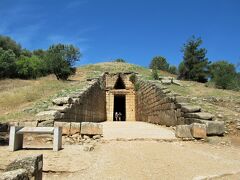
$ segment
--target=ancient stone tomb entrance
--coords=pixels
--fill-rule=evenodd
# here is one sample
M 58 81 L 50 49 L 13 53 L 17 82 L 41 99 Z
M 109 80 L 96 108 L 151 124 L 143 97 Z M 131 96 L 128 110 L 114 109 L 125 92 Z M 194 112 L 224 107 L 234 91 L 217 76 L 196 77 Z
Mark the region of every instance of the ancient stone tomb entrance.
M 116 111 L 117 113 L 121 113 L 121 117 L 118 119 L 121 121 L 125 121 L 126 119 L 126 96 L 124 95 L 114 95 L 114 112 L 113 112 L 115 115 Z M 113 115 L 113 119 L 114 121 L 116 120 L 114 115 Z
M 121 119 L 121 121 L 135 121 L 135 96 L 134 85 L 130 80 L 130 76 L 134 73 L 122 73 L 110 74 L 106 73 L 105 76 L 106 96 L 106 107 L 107 121 L 115 121 L 115 113 L 117 112 L 122 114 Z

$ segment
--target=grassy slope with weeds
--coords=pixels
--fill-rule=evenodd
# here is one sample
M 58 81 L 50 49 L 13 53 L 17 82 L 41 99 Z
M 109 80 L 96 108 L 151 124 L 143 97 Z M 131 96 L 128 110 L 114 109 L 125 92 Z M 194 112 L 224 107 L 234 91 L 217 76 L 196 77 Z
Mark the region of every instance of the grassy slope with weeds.
M 240 134 L 236 129 L 236 124 L 239 119 L 240 115 L 240 92 L 239 92 L 228 90 L 217 89 L 212 87 L 206 87 L 205 84 L 189 81 L 181 81 L 181 82 L 183 86 L 182 87 L 174 85 L 172 85 L 168 86 L 169 89 L 177 93 L 186 97 L 187 97 L 188 101 L 196 105 L 200 105 L 205 112 L 209 112 L 215 115 L 217 121 L 218 120 L 222 120 L 226 122 L 227 129 L 230 134 L 240 135 Z

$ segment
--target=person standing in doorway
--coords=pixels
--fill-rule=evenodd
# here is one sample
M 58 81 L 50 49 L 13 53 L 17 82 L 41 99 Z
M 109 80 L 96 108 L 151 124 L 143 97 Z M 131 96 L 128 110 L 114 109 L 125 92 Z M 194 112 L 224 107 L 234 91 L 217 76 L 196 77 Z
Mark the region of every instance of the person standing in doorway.
M 122 113 L 120 111 L 118 114 L 118 120 L 121 121 L 122 117 Z
M 115 121 L 118 121 L 119 117 L 119 116 L 118 112 L 115 112 Z

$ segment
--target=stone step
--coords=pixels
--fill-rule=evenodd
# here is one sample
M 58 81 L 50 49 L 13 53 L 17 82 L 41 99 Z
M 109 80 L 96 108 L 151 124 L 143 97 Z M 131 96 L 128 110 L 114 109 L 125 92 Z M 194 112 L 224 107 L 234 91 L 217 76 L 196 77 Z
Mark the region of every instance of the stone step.
M 70 107 L 66 105 L 62 105 L 64 106 L 55 106 L 49 107 L 49 110 L 56 110 L 62 113 L 68 112 L 67 111 L 69 108 L 70 110 Z
M 207 135 L 223 135 L 225 131 L 225 128 L 224 121 L 211 121 L 199 119 L 193 118 L 185 118 L 185 124 L 199 123 L 204 124 L 206 125 L 207 129 Z
M 186 113 L 190 113 L 199 112 L 201 111 L 201 107 L 199 106 L 198 106 L 185 105 L 181 107 L 181 111 Z
M 191 133 L 191 126 L 189 125 L 180 125 L 176 126 L 175 136 L 179 138 L 187 138 L 192 139 L 193 137 Z
M 184 117 L 187 118 L 195 118 L 205 120 L 212 120 L 214 117 L 215 116 L 209 113 L 203 112 L 197 112 L 195 113 L 188 113 L 184 114 Z

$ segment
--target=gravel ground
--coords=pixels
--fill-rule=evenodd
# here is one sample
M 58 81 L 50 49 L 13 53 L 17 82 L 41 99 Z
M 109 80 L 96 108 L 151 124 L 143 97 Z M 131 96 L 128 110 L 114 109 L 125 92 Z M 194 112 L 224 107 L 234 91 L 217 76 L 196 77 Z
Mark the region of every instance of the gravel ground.
M 22 157 L 33 154 L 38 154 L 42 153 L 44 157 L 44 179 L 50 180 L 73 179 L 158 179 L 203 179 L 207 177 L 211 177 L 214 179 L 237 179 L 240 171 L 240 153 L 239 148 L 233 146 L 217 145 L 199 142 L 185 142 L 177 141 L 173 142 L 149 141 L 144 140 L 140 141 L 120 141 L 112 140 L 98 143 L 94 150 L 90 152 L 83 151 L 83 146 L 79 145 L 65 145 L 63 150 L 54 153 L 51 149 L 46 149 L 51 145 L 45 145 L 45 149 L 26 149 L 14 152 L 9 152 L 7 146 L 0 146 L 0 169 L 4 169 L 8 163 L 18 157 Z

